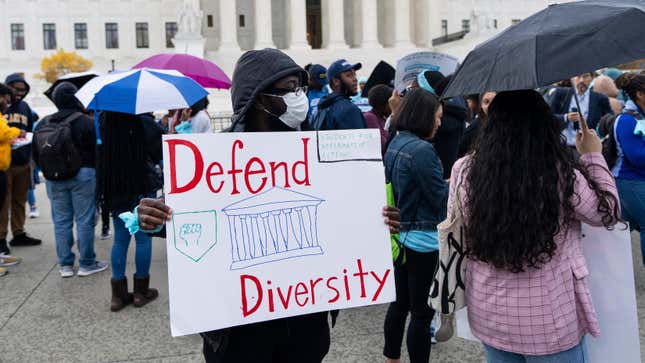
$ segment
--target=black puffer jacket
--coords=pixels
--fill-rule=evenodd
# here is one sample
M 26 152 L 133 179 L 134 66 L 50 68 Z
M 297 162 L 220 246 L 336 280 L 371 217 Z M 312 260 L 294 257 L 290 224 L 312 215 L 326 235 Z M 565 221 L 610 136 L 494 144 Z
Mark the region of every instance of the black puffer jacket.
M 444 179 L 449 179 L 453 165 L 458 157 L 459 147 L 461 139 L 465 129 L 465 121 L 467 117 L 467 109 L 462 98 L 450 98 L 445 104 L 444 102 L 443 111 L 442 123 L 435 136 L 432 142 L 442 163 L 444 176 Z
M 279 50 L 267 48 L 262 50 L 254 50 L 248 51 L 242 55 L 236 64 L 233 76 L 234 81 L 231 88 L 231 92 L 234 114 L 231 119 L 233 123 L 231 127 L 228 131 L 241 132 L 245 130 L 245 116 L 259 93 L 267 88 L 276 81 L 286 76 L 296 74 L 300 76 L 302 84 L 307 84 L 308 74 L 287 55 Z

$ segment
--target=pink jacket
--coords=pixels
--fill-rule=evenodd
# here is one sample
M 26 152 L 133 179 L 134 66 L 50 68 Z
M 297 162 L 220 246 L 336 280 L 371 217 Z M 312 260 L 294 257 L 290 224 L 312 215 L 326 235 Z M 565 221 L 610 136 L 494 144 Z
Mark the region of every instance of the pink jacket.
M 601 217 L 597 211 L 597 198 L 582 175 L 576 170 L 575 192 L 580 196 L 580 202 L 575 208 L 577 221 L 556 236 L 557 250 L 550 262 L 537 269 L 528 269 L 524 272 L 518 273 L 497 269 L 488 264 L 472 260 L 466 260 L 466 298 L 469 322 L 473 334 L 487 345 L 505 351 L 528 355 L 545 355 L 565 351 L 579 344 L 581 337 L 587 333 L 598 336 L 600 331 L 592 300 L 585 277 L 589 274 L 582 250 L 581 235 L 581 223 L 602 227 Z M 618 197 L 615 182 L 600 152 L 581 155 L 581 163 L 587 166 L 591 176 L 604 189 Z M 451 175 L 449 213 L 453 205 L 453 191 L 461 168 L 468 155 L 455 163 Z M 462 183 L 460 194 L 465 215 L 469 214 L 464 200 L 468 186 Z M 467 174 L 467 168 L 464 172 L 464 181 Z

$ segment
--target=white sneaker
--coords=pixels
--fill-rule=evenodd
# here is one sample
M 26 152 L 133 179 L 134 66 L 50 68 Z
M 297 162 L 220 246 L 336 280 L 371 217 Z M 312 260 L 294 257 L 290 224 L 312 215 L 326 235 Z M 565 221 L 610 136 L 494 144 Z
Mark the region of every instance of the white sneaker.
M 40 215 L 38 209 L 34 207 L 34 208 L 31 209 L 29 213 L 29 217 L 33 219 L 34 218 L 38 218 Z
M 13 256 L 3 255 L 4 256 L 0 256 L 0 267 L 4 267 L 11 266 L 19 264 L 22 260 L 22 258 Z
M 61 275 L 61 277 L 66 278 L 75 276 L 74 275 L 74 273 L 73 266 L 65 265 L 67 266 L 61 266 L 59 270 Z
M 106 270 L 109 266 L 107 262 L 103 261 L 99 261 L 97 260 L 93 265 L 86 267 L 81 266 L 78 270 L 77 275 L 83 277 L 83 276 L 87 276 Z

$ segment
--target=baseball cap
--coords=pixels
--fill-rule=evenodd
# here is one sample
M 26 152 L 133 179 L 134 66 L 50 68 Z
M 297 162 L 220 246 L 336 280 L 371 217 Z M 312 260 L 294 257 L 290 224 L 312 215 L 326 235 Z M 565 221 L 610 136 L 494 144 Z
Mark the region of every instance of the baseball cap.
M 322 86 L 324 86 L 328 84 L 327 73 L 327 69 L 323 66 L 319 64 L 312 64 L 309 69 L 308 71 L 312 80 L 313 80 L 318 84 Z
M 331 64 L 327 72 L 327 77 L 328 81 L 334 78 L 338 78 L 341 73 L 352 69 L 359 70 L 363 67 L 361 63 L 351 64 L 344 59 L 339 59 Z

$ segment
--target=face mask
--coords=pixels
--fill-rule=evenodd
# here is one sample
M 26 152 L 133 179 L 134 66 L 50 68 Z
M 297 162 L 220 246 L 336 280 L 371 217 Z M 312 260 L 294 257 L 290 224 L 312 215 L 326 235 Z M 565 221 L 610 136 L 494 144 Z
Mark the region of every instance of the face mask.
M 176 133 L 181 134 L 190 134 L 192 131 L 192 126 L 190 122 L 188 121 L 183 121 L 180 123 L 174 128 Z
M 283 96 L 271 95 L 272 96 L 282 98 L 287 108 L 283 115 L 277 116 L 284 124 L 293 129 L 297 128 L 306 118 L 309 108 L 309 102 L 305 92 L 289 92 Z M 266 112 L 272 115 L 272 113 L 265 109 Z

